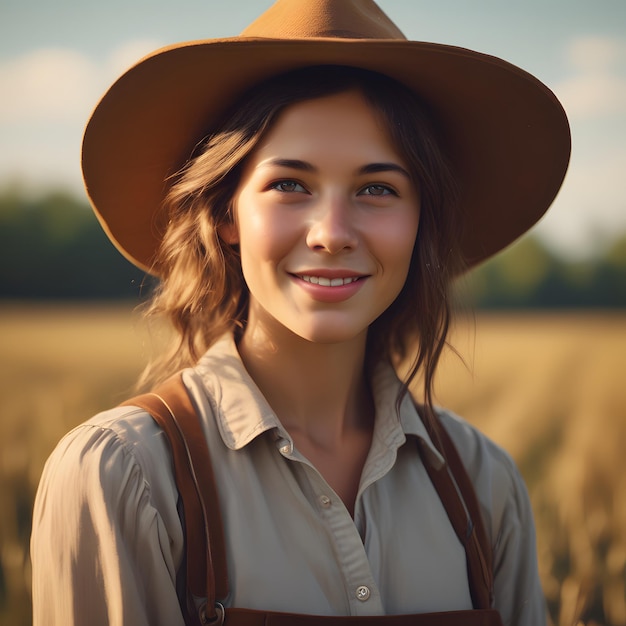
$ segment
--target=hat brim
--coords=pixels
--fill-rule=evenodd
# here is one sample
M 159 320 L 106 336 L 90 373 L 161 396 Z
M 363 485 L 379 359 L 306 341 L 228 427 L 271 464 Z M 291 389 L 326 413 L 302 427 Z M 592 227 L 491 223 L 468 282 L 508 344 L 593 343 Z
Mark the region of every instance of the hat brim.
M 564 179 L 570 156 L 570 134 L 567 118 L 555 95 L 532 75 L 498 58 L 453 46 L 397 40 L 364 40 L 328 39 L 284 40 L 238 37 L 230 39 L 190 42 L 165 48 L 143 59 L 119 78 L 101 99 L 87 125 L 83 141 L 82 166 L 87 193 L 100 222 L 117 248 L 139 268 L 158 274 L 153 261 L 168 220 L 160 209 L 168 184 L 167 179 L 183 165 L 197 143 L 235 100 L 254 84 L 285 71 L 313 65 L 348 65 L 380 72 L 408 86 L 421 97 L 435 113 L 445 133 L 447 152 L 457 175 L 461 193 L 462 253 L 470 268 L 506 247 L 538 221 L 552 203 Z

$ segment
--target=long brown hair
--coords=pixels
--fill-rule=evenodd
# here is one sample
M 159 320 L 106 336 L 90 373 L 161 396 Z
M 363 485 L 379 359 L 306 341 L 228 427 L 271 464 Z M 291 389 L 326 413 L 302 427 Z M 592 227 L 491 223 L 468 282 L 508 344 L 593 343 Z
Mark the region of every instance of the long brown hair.
M 336 66 L 323 66 L 297 70 L 271 79 L 251 89 L 231 109 L 231 114 L 199 143 L 193 156 L 174 178 L 163 209 L 168 212 L 169 225 L 156 259 L 161 281 L 147 311 L 149 316 L 165 316 L 173 324 L 176 334 L 168 352 L 148 368 L 143 380 L 154 380 L 194 363 L 219 337 L 228 332 L 240 333 L 246 323 L 248 296 L 237 247 L 226 244 L 219 237 L 220 226 L 231 221 L 231 201 L 238 186 L 244 162 L 283 110 L 291 104 L 356 89 L 361 93 L 388 130 L 391 140 L 404 158 L 421 198 L 420 224 L 407 280 L 397 299 L 369 328 L 367 354 L 370 363 L 381 358 L 414 358 L 405 382 L 405 389 L 418 373 L 422 374 L 427 413 L 432 413 L 432 386 L 436 366 L 446 341 L 451 315 L 449 288 L 452 280 L 462 269 L 455 215 L 458 210 L 454 176 L 445 156 L 445 139 L 436 128 L 436 120 L 416 94 L 389 77 L 361 69 Z

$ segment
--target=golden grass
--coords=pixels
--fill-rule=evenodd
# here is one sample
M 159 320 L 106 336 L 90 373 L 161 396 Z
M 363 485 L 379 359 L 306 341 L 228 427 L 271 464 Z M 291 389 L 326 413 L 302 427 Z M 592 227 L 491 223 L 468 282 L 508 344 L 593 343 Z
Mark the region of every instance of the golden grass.
M 0 624 L 18 626 L 30 624 L 30 576 L 27 550 L 29 537 L 32 500 L 46 458 L 64 433 L 96 412 L 119 402 L 130 390 L 145 361 L 144 337 L 135 324 L 137 319 L 126 306 L 58 306 L 37 304 L 30 306 L 3 306 L 0 311 Z
M 469 371 L 453 354 L 446 355 L 437 381 L 438 399 L 473 422 L 514 456 L 529 487 L 537 524 L 540 573 L 553 620 L 560 626 L 568 626 L 578 621 L 619 626 L 626 623 L 626 315 L 545 314 L 541 315 L 478 316 L 475 322 L 460 323 L 451 339 L 466 361 Z
M 481 314 L 471 321 L 460 321 L 452 337 L 470 370 L 451 354 L 445 356 L 437 381 L 437 400 L 461 414 L 510 451 L 518 463 L 529 486 L 537 523 L 541 575 L 554 625 L 568 626 L 580 617 L 590 623 L 626 626 L 626 450 L 626 315 L 489 315 Z M 127 397 L 149 353 L 149 338 L 137 316 L 124 306 L 4 306 L 0 310 L 0 587 L 0 622 L 17 626 L 30 624 L 28 549 L 31 500 L 45 459 L 61 436 L 74 425 Z

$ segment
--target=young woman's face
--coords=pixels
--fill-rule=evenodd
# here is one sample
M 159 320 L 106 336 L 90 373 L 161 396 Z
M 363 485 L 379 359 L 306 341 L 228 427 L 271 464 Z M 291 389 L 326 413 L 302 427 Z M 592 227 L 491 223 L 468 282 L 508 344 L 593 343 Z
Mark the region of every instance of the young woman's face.
M 406 280 L 419 223 L 419 193 L 410 179 L 407 166 L 392 144 L 382 124 L 358 92 L 348 92 L 295 104 L 286 109 L 249 158 L 233 201 L 235 223 L 220 232 L 229 243 L 239 243 L 243 273 L 250 292 L 248 327 L 271 334 L 287 330 L 309 341 L 329 343 L 345 341 L 366 334 L 368 326 L 395 300 Z

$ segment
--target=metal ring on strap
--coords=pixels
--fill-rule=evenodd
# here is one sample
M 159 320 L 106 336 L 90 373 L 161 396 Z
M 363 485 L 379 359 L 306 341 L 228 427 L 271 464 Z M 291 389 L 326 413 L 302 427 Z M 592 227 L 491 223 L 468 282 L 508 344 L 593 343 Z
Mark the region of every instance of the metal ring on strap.
M 202 605 L 199 609 L 199 613 L 200 621 L 203 625 L 216 626 L 223 626 L 225 619 L 225 611 L 224 607 L 220 602 L 216 602 L 214 607 L 215 611 L 215 617 L 211 618 L 209 616 L 207 613 L 207 607 L 206 603 Z

